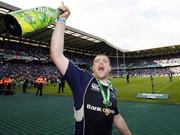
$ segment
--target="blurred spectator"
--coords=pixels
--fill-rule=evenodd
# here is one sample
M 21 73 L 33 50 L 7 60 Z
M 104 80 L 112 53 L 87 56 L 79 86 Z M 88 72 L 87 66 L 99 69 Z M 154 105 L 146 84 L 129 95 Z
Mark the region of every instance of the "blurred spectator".
M 43 85 L 45 84 L 46 80 L 47 79 L 43 76 L 39 76 L 36 81 L 37 86 L 37 90 L 36 95 L 37 96 L 40 91 L 40 96 L 42 96 Z

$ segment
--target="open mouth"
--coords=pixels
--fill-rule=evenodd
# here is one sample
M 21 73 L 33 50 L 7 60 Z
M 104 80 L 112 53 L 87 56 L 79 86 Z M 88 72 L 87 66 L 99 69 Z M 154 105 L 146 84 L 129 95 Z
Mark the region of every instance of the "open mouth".
M 104 67 L 98 67 L 98 71 L 101 72 L 103 72 L 104 71 Z

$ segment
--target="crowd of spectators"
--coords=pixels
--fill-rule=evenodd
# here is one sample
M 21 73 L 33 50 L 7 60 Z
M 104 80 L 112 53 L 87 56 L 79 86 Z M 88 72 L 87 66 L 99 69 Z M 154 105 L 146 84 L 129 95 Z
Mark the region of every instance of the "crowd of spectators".
M 37 76 L 42 75 L 51 80 L 55 80 L 60 76 L 59 73 L 56 68 L 51 61 L 50 57 L 49 56 L 49 48 L 41 47 L 26 45 L 17 44 L 9 42 L 2 42 L 0 45 L 0 77 L 5 77 L 3 76 L 9 75 L 20 78 L 29 78 L 30 80 L 34 80 Z M 131 75 L 135 76 L 144 75 L 151 75 L 149 74 L 158 75 L 165 75 L 171 73 L 179 75 L 180 73 L 180 55 L 173 56 L 171 56 L 151 58 L 135 59 L 127 59 L 119 58 L 119 66 L 117 66 L 117 58 L 109 58 L 111 59 L 112 69 L 112 74 L 121 75 L 127 72 Z M 72 61 L 76 64 L 81 68 L 87 70 L 91 73 L 91 62 L 88 62 L 93 60 L 93 56 L 83 55 L 85 54 L 80 54 L 72 52 L 65 51 L 65 55 Z M 123 61 L 126 60 L 125 62 Z
M 56 67 L 54 65 L 50 64 L 34 63 L 30 62 L 26 63 L 18 62 L 15 63 L 13 62 L 9 63 L 1 63 L 0 66 L 0 76 L 2 77 L 8 75 L 10 75 L 14 77 L 27 78 L 31 79 L 29 80 L 34 80 L 36 78 L 40 75 L 42 75 L 46 77 L 47 78 L 55 78 L 59 77 L 59 72 L 58 72 Z
M 180 57 L 178 58 L 172 58 L 166 59 L 154 60 L 155 64 L 156 62 L 157 64 L 163 66 L 161 67 L 170 66 L 179 66 L 180 64 Z
M 151 75 L 156 76 L 168 76 L 169 74 L 180 75 L 180 67 L 166 67 L 162 68 L 157 68 L 141 69 L 135 69 L 127 70 L 128 73 L 132 76 L 147 76 Z

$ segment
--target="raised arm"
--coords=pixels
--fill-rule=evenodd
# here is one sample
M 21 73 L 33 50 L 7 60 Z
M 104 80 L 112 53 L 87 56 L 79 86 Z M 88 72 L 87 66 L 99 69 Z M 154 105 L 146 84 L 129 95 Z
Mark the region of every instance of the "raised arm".
M 128 127 L 122 116 L 119 114 L 117 115 L 115 115 L 113 121 L 113 123 L 117 130 L 121 132 L 123 135 L 132 135 L 129 129 L 128 128 Z
M 54 62 L 58 69 L 61 73 L 63 75 L 64 75 L 67 69 L 69 61 L 64 55 L 63 53 L 64 45 L 64 38 L 65 22 L 67 18 L 68 18 L 70 14 L 70 10 L 65 6 L 63 2 L 62 1 L 62 6 L 60 8 L 65 12 L 59 16 L 58 20 L 55 25 L 55 28 L 52 35 L 51 40 L 50 52 L 50 56 L 53 62 Z

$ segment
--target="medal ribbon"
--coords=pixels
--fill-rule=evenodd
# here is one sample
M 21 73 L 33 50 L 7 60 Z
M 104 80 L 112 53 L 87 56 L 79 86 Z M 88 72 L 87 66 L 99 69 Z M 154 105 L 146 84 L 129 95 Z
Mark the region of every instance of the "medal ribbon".
M 106 94 L 105 91 L 102 85 L 99 80 L 97 80 L 101 93 L 103 97 L 103 103 L 107 108 L 107 106 L 111 106 L 112 104 L 110 101 L 110 89 L 112 89 L 112 85 L 111 81 L 108 80 L 108 85 L 109 83 Z

